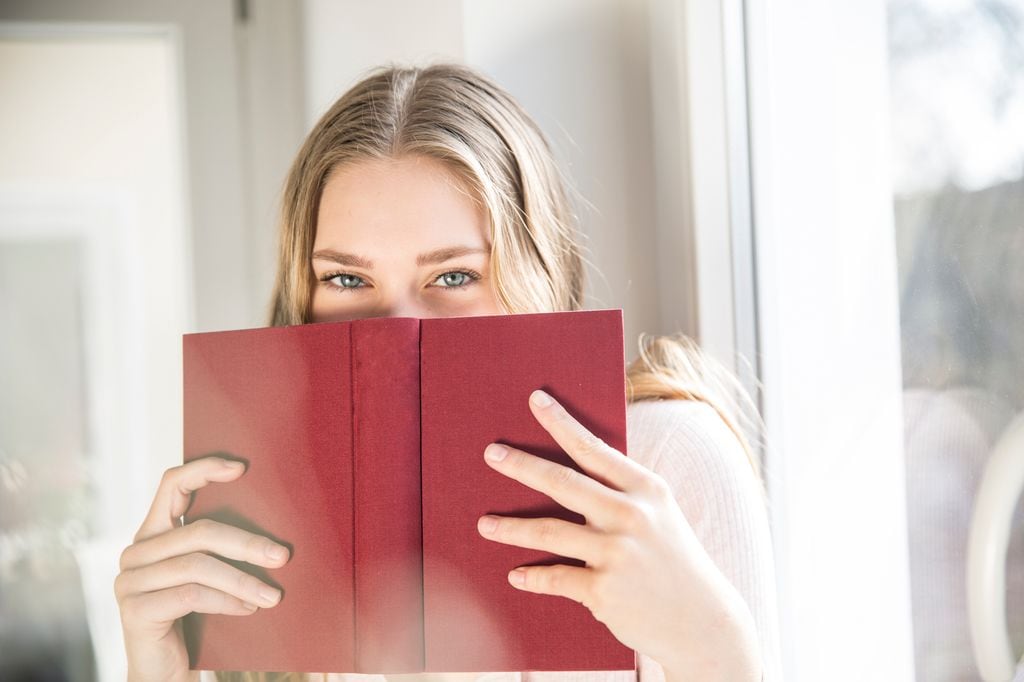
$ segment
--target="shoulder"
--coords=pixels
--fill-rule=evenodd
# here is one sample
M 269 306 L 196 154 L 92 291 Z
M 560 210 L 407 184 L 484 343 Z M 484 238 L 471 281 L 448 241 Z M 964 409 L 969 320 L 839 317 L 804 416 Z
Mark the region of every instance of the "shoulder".
M 635 428 L 637 426 L 670 427 L 674 425 L 699 422 L 704 423 L 715 420 L 722 421 L 717 412 L 707 403 L 695 400 L 671 399 L 660 399 L 656 400 L 642 400 L 627 404 L 627 424 Z
M 739 440 L 715 409 L 706 403 L 689 400 L 650 400 L 631 403 L 627 408 L 627 444 L 628 454 L 653 470 L 672 465 L 672 461 L 664 461 L 666 456 L 673 460 L 686 459 L 693 465 L 743 466 L 751 468 L 745 451 Z
M 738 516 L 749 514 L 760 516 L 765 514 L 763 486 L 740 441 L 714 408 L 703 402 L 680 400 L 660 400 L 632 403 L 627 410 L 627 455 L 665 479 L 694 529 L 702 536 L 720 523 L 736 523 Z

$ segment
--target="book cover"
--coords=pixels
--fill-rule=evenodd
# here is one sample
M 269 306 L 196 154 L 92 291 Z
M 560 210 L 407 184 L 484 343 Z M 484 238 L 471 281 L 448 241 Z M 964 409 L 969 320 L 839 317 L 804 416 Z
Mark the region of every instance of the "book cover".
M 245 617 L 190 615 L 185 623 L 193 669 L 371 673 L 635 669 L 635 656 L 581 605 L 568 599 L 519 591 L 507 584 L 506 573 L 518 565 L 582 562 L 486 540 L 476 532 L 477 518 L 486 513 L 527 517 L 553 516 L 582 523 L 581 517 L 487 466 L 481 453 L 496 440 L 578 469 L 534 419 L 526 401 L 536 387 L 548 391 L 594 433 L 625 454 L 625 397 L 621 310 L 432 319 L 380 318 L 273 328 L 185 335 L 185 460 L 217 453 L 247 461 L 247 472 L 237 481 L 198 490 L 186 520 L 211 517 L 268 535 L 292 548 L 292 560 L 274 572 L 238 565 L 283 589 L 281 604 Z

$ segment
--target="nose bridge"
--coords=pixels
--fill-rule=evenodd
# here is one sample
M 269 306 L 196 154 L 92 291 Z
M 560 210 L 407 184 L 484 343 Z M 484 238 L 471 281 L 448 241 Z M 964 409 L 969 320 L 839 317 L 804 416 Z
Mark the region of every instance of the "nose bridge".
M 408 292 L 401 292 L 393 295 L 384 305 L 381 314 L 388 317 L 407 317 L 422 318 L 430 316 L 430 311 L 421 299 L 413 294 Z

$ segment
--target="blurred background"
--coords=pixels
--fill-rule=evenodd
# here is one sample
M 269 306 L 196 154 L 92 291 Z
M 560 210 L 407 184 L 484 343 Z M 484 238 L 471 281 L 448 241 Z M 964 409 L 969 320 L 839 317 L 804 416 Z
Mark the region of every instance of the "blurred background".
M 758 400 L 769 429 L 763 455 L 776 553 L 786 680 L 1009 680 L 1024 649 L 1024 517 L 1018 498 L 1024 471 L 1024 83 L 1024 0 L 498 0 L 181 0 L 0 0 L 0 680 L 124 680 L 124 658 L 113 583 L 119 556 L 145 515 L 161 472 L 181 459 L 181 333 L 264 325 L 273 275 L 277 202 L 287 168 L 306 131 L 344 90 L 377 64 L 457 60 L 485 71 L 519 98 L 545 131 L 571 184 L 592 260 L 587 307 L 624 309 L 630 360 L 638 333 L 686 331 L 737 374 Z

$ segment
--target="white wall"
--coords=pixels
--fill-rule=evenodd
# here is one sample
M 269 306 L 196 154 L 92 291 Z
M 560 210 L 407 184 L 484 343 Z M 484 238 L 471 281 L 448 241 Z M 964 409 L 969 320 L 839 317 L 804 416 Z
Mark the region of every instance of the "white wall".
M 429 60 L 461 59 L 463 53 L 462 0 L 432 0 L 428 2 L 410 2 L 406 0 L 377 0 L 370 2 L 355 0 L 302 0 L 303 12 L 307 131 L 334 101 L 370 69 L 391 63 L 417 63 Z

